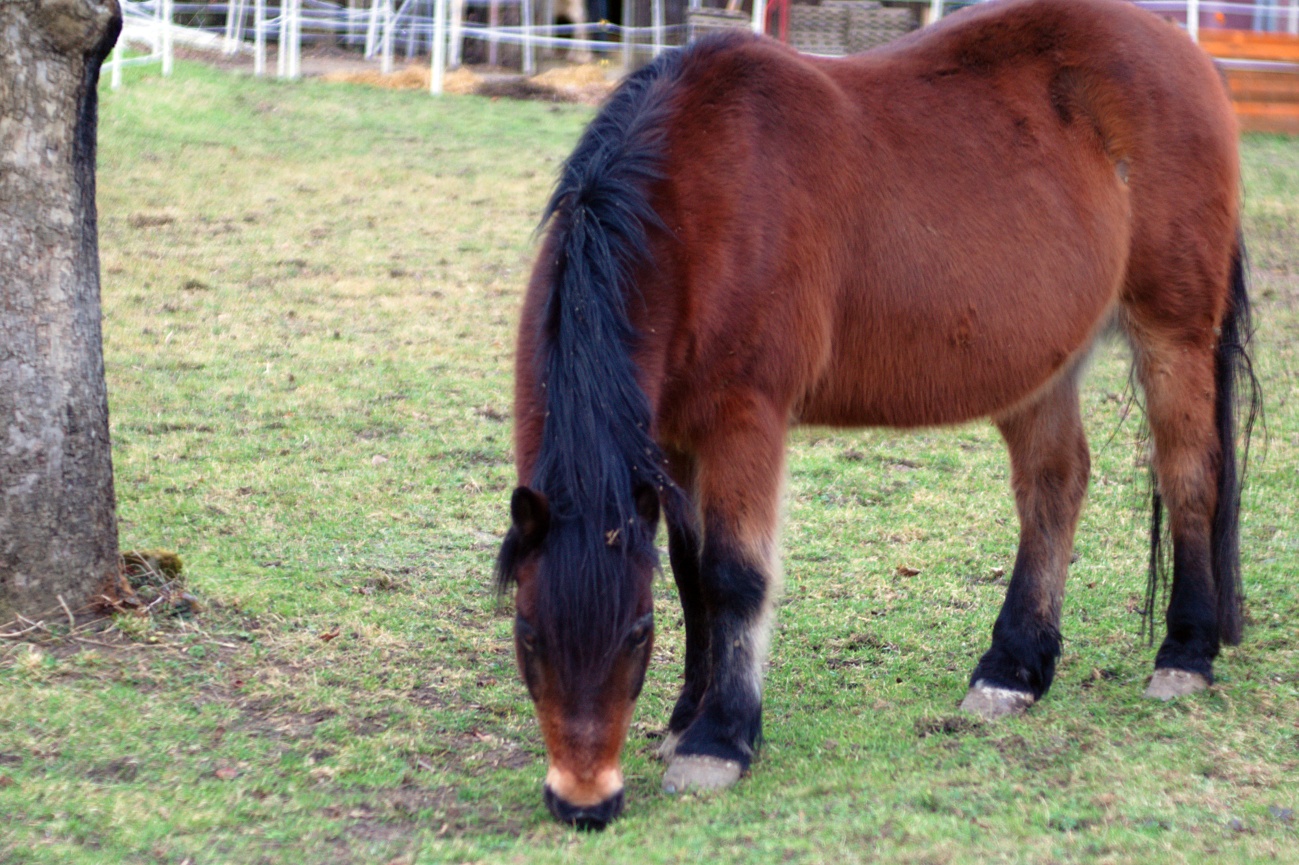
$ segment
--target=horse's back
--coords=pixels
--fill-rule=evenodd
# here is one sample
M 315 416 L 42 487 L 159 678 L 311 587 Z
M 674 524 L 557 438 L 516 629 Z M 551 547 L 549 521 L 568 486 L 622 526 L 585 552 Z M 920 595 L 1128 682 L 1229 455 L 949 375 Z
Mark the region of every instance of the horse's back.
M 967 65 L 1014 67 L 1022 63 L 1043 70 L 1037 83 L 1048 81 L 1050 108 L 1065 125 L 1092 126 L 1094 138 L 1122 180 L 1130 200 L 1130 245 L 1124 300 L 1159 303 L 1154 295 L 1174 296 L 1200 290 L 1187 285 L 1186 273 L 1195 272 L 1198 280 L 1224 287 L 1232 243 L 1238 227 L 1239 171 L 1236 123 L 1225 85 L 1209 57 L 1176 25 L 1162 20 L 1122 0 L 1029 0 L 1019 3 L 989 4 L 970 17 L 967 26 L 935 34 L 929 60 L 942 55 L 964 57 Z M 1181 310 L 1164 303 L 1162 311 L 1170 317 L 1187 317 L 1196 300 L 1181 296 Z M 980 19 L 1001 19 L 1000 27 L 979 27 Z
M 766 40 L 735 38 L 700 47 L 684 66 L 669 140 L 666 178 L 654 195 L 670 231 L 649 281 L 670 300 L 651 322 L 674 333 L 652 358 L 652 398 L 674 406 L 662 420 L 669 433 L 706 423 L 718 389 L 745 382 L 803 420 L 820 423 L 911 425 L 952 422 L 1005 411 L 1071 367 L 1121 300 L 1169 281 L 1169 252 L 1235 229 L 1235 121 L 1208 58 L 1174 27 L 1117 0 L 1014 0 L 969 10 L 883 50 L 840 60 L 807 58 Z

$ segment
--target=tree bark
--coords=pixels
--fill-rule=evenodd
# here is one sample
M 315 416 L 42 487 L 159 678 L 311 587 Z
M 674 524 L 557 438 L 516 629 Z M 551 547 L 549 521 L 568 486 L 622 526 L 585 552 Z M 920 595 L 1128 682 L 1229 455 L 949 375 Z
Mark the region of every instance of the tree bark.
M 95 187 L 97 88 L 100 66 L 122 27 L 117 0 L 0 0 L 0 623 L 19 613 L 32 617 L 60 608 L 60 599 L 75 609 L 118 579 L 119 562 L 101 334 Z

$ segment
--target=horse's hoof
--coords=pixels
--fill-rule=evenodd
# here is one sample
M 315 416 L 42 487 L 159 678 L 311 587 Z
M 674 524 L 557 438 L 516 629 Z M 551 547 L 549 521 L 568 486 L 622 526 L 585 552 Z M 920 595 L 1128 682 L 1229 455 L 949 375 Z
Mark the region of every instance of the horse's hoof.
M 1188 695 L 1207 689 L 1209 685 L 1207 678 L 1198 673 L 1172 668 L 1162 668 L 1155 671 L 1144 694 L 1145 697 L 1165 701 Z
M 740 762 L 702 755 L 684 755 L 674 757 L 666 770 L 663 781 L 663 789 L 665 793 L 672 794 L 696 790 L 714 790 L 726 788 L 735 784 L 741 777 L 743 770 Z
M 680 733 L 674 732 L 669 732 L 662 741 L 657 750 L 657 757 L 664 762 L 671 762 L 680 740 Z
M 960 710 L 976 715 L 987 721 L 992 721 L 1003 717 L 1022 714 L 1036 701 L 1032 694 L 989 684 L 986 680 L 980 679 L 971 686 L 960 706 Z

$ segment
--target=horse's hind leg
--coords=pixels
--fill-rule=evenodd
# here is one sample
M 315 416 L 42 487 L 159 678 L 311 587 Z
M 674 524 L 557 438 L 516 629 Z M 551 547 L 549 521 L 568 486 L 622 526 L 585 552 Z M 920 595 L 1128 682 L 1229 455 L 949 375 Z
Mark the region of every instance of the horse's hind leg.
M 1173 549 L 1173 576 L 1167 617 L 1167 634 L 1155 659 L 1156 674 L 1146 695 L 1166 699 L 1204 689 L 1212 680 L 1212 663 L 1219 650 L 1218 601 L 1212 563 L 1212 522 L 1217 504 L 1217 484 L 1221 452 L 1214 418 L 1215 364 L 1212 346 L 1143 331 L 1137 323 L 1132 329 L 1138 372 L 1146 397 L 1146 411 L 1153 441 L 1153 460 L 1158 493 L 1168 510 Z
M 771 605 L 778 576 L 775 541 L 784 458 L 785 414 L 761 395 L 733 391 L 710 432 L 694 443 L 697 462 L 695 480 L 703 527 L 698 586 L 705 617 L 706 642 L 698 644 L 706 654 L 708 683 L 694 710 L 679 704 L 674 723 L 689 721 L 679 733 L 662 785 L 667 792 L 724 787 L 736 782 L 750 764 L 760 735 L 762 682 L 771 618 Z
M 1065 579 L 1089 473 L 1089 453 L 1080 417 L 1075 373 L 1070 373 L 1026 406 L 996 420 L 1010 452 L 1012 480 L 1021 527 L 1017 557 L 1005 601 L 993 627 L 992 645 L 975 667 L 962 708 L 990 719 L 1023 711 L 1049 689 L 1060 648 L 1059 626 Z

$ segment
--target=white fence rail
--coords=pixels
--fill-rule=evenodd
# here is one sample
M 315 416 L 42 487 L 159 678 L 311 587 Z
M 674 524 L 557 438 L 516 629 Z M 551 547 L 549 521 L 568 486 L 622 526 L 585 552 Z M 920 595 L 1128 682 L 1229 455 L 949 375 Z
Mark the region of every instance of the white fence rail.
M 125 31 L 109 60 L 112 87 L 120 86 L 123 66 L 161 63 L 164 76 L 171 74 L 175 42 L 229 53 L 252 52 L 256 76 L 266 74 L 269 43 L 275 43 L 275 75 L 291 79 L 301 76 L 301 52 L 304 41 L 324 41 L 360 48 L 365 59 L 377 59 L 381 72 L 392 72 L 396 50 L 403 42 L 407 58 L 428 54 L 433 62 L 432 91 L 440 93 L 445 67 L 459 65 L 464 39 L 480 40 L 494 47 L 502 44 L 519 45 L 524 73 L 535 72 L 537 49 L 614 53 L 647 49 L 656 54 L 683 37 L 684 26 L 666 26 L 663 0 L 651 0 L 652 23 L 647 26 L 621 26 L 605 22 L 558 24 L 536 24 L 534 0 L 371 0 L 365 5 L 343 6 L 321 0 L 282 0 L 268 9 L 267 0 L 231 0 L 225 3 L 188 3 L 171 0 L 122 0 Z M 520 24 L 506 25 L 468 22 L 464 14 L 466 5 L 517 9 Z M 126 57 L 126 44 L 149 46 L 147 54 Z M 633 16 L 632 4 L 623 0 L 624 20 Z M 547 0 L 548 11 L 555 0 Z
M 535 72 L 538 49 L 622 54 L 624 64 L 631 64 L 634 51 L 647 50 L 656 55 L 670 44 L 684 41 L 685 27 L 666 24 L 664 0 L 651 0 L 651 20 L 647 26 L 634 26 L 634 0 L 621 0 L 624 26 L 603 22 L 553 24 L 556 0 L 350 0 L 347 6 L 325 0 L 265 0 L 229 0 L 223 3 L 199 3 L 170 0 L 122 0 L 124 32 L 109 60 L 111 87 L 120 87 L 124 66 L 160 63 L 163 75 L 171 75 L 175 43 L 231 53 L 252 52 L 255 75 L 266 75 L 269 42 L 275 42 L 276 76 L 291 79 L 300 77 L 303 41 L 326 41 L 359 48 L 366 59 L 377 59 L 382 72 L 392 72 L 397 47 L 403 43 L 406 57 L 431 56 L 431 93 L 441 93 L 445 68 L 460 65 L 463 42 L 469 38 L 487 43 L 492 58 L 500 44 L 518 45 L 524 73 Z M 1247 18 L 1253 30 L 1299 34 L 1299 0 L 1260 0 L 1248 5 L 1217 0 L 1136 0 L 1137 5 L 1180 20 L 1195 40 L 1203 24 Z M 930 22 L 961 6 L 972 5 L 966 0 L 907 0 L 923 7 Z M 763 30 L 768 0 L 752 0 L 752 28 L 759 33 Z M 466 22 L 465 12 L 468 5 L 490 8 L 489 23 Z M 519 24 L 501 25 L 498 12 L 503 8 L 517 9 Z M 147 46 L 147 53 L 126 57 L 126 44 Z M 690 8 L 698 8 L 704 0 L 689 0 Z

